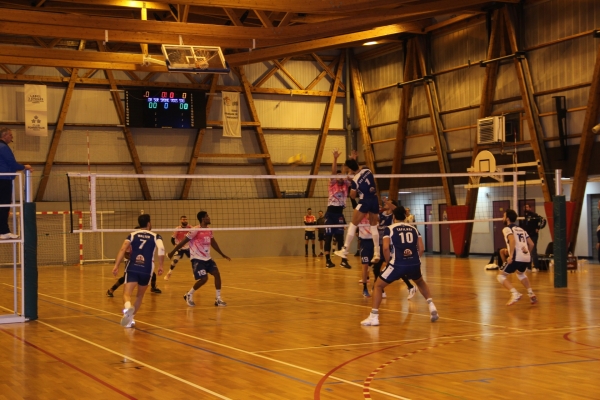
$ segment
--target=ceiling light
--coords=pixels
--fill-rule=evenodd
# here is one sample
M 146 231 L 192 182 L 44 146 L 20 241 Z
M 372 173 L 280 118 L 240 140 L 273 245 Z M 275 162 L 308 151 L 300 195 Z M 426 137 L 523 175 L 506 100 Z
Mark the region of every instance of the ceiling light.
M 366 46 L 375 45 L 379 43 L 376 41 L 369 41 L 371 42 L 367 42 L 362 45 Z

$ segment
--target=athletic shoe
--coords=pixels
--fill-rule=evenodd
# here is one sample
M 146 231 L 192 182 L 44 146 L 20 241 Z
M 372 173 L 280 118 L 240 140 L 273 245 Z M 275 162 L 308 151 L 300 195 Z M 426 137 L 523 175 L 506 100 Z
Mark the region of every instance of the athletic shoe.
M 151 292 L 153 293 L 157 293 L 158 294 L 162 293 L 162 292 L 159 288 L 153 287 L 155 288 L 151 288 Z
M 414 286 L 408 290 L 408 294 L 407 299 L 409 300 L 413 298 L 417 291 L 417 288 Z
M 110 290 L 109 288 L 106 293 L 107 297 L 114 297 L 114 295 Z
M 385 298 L 383 299 L 387 298 L 387 294 L 384 292 L 382 292 L 382 298 Z
M 500 267 L 496 264 L 492 263 L 493 264 L 488 264 L 485 266 L 485 270 L 498 270 L 499 268 Z
M 361 325 L 366 326 L 379 326 L 379 323 L 378 314 L 373 314 L 371 313 L 368 318 L 367 318 L 362 321 L 361 320 Z
M 515 304 L 518 300 L 519 301 L 522 296 L 521 293 L 516 293 L 512 292 L 510 300 L 505 304 L 508 306 Z
M 223 307 L 227 306 L 227 303 L 225 302 L 220 298 L 216 298 L 214 305 L 219 307 Z
M 531 293 L 532 294 L 529 294 L 531 304 L 533 304 L 537 303 L 537 298 L 535 294 Z
M 130 324 L 133 319 L 134 311 L 135 313 L 135 308 L 133 307 L 129 307 L 131 308 L 125 309 L 123 310 L 123 314 L 124 314 L 120 322 L 123 327 L 125 327 Z
M 320 257 L 325 255 L 324 254 L 323 252 L 322 252 L 320 252 L 318 256 Z
M 500 268 L 498 269 L 503 270 L 507 267 L 508 263 L 506 262 L 504 262 Z
M 16 235 L 9 232 L 10 233 L 2 234 L 0 235 L 0 239 L 2 240 L 6 240 L 15 239 L 19 238 L 19 235 Z
M 348 263 L 347 259 L 342 259 L 340 266 L 344 267 L 342 268 L 350 269 L 352 268 L 350 264 Z
M 195 306 L 195 302 L 193 300 L 193 294 L 186 293 L 183 297 L 187 304 L 191 307 Z
M 135 321 L 132 319 L 130 323 L 125 326 L 127 328 L 135 328 Z
M 317 257 L 317 254 L 315 253 L 313 253 L 313 257 Z
M 358 281 L 360 283 L 369 283 L 369 279 L 370 279 L 368 276 L 366 282 L 363 281 L 362 279 Z
M 430 310 L 430 321 L 433 322 L 437 321 L 439 318 L 439 316 L 438 312 L 435 308 L 432 310 Z
M 369 293 L 368 289 L 363 289 L 363 296 L 366 297 L 371 297 L 371 295 Z
M 338 250 L 334 252 L 335 255 L 340 257 L 343 258 L 347 258 L 348 252 L 346 248 L 344 247 L 340 250 Z
M 335 264 L 329 260 L 326 263 L 326 267 L 329 268 L 334 268 L 335 266 Z
M 532 273 L 536 273 L 540 270 L 538 268 L 532 268 Z
M 164 280 L 168 281 L 169 280 L 171 275 L 171 271 L 170 271 L 164 276 Z
M 373 264 L 377 264 L 380 260 L 380 258 L 379 254 L 375 254 L 371 260 L 372 265 Z

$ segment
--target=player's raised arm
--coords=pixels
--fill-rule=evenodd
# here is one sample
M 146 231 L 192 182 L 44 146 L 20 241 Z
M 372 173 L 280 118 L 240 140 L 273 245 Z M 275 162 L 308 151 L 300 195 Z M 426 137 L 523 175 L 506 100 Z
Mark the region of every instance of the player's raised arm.
M 178 243 L 172 251 L 168 253 L 168 257 L 171 258 L 172 258 L 175 253 L 186 244 L 191 240 L 186 236 L 180 243 Z M 162 239 L 161 242 L 162 244 Z
M 332 170 L 332 175 L 336 175 L 338 169 L 337 160 L 341 154 L 341 152 L 336 148 L 335 147 L 332 153 L 333 157 Z

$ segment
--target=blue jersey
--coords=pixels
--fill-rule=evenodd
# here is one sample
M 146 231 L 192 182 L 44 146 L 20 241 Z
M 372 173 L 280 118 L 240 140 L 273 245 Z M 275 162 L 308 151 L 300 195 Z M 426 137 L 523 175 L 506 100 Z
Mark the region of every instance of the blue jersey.
M 380 213 L 379 216 L 379 223 L 378 228 L 380 240 L 380 245 L 382 245 L 385 228 L 388 227 L 393 224 L 393 215 L 391 212 L 390 214 Z
M 377 198 L 377 194 L 375 184 L 375 180 L 373 175 L 371 171 L 367 168 L 363 168 L 355 175 L 353 179 L 351 188 L 357 192 L 359 199 Z
M 126 240 L 130 242 L 130 258 L 125 271 L 133 271 L 141 273 L 152 274 L 154 265 L 154 255 L 155 249 L 159 248 L 159 254 L 164 251 L 164 246 L 160 235 L 147 230 L 137 230 L 128 235 Z
M 409 266 L 420 265 L 420 260 L 418 243 L 421 236 L 419 232 L 414 226 L 403 223 L 396 223 L 384 229 L 384 237 L 390 237 L 390 264 L 397 267 L 404 266 Z

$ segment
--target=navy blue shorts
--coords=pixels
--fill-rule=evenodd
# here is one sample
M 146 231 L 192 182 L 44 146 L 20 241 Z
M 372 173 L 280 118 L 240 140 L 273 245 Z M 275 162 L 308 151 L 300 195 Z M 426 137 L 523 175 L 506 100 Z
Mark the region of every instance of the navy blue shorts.
M 362 213 L 368 213 L 379 214 L 379 205 L 378 198 L 376 197 L 369 197 L 367 198 L 359 199 L 357 207 L 355 209 Z
M 372 239 L 362 239 L 361 237 L 360 244 L 360 256 L 362 264 L 369 264 L 371 259 L 373 258 L 374 252 L 374 243 Z
M 325 215 L 325 225 L 344 225 L 339 228 L 325 228 L 325 235 L 335 235 L 339 234 L 344 235 L 344 228 L 346 224 L 346 221 L 343 213 L 337 213 L 327 212 Z
M 514 261 L 510 264 L 506 264 L 508 265 L 504 268 L 504 272 L 508 274 L 513 273 L 517 271 L 524 273 L 526 270 L 531 264 L 531 262 L 520 262 Z
M 131 282 L 137 283 L 141 286 L 147 286 L 150 282 L 152 274 L 149 274 L 145 272 L 131 271 L 125 271 L 125 279 L 124 283 L 133 283 Z
M 208 273 L 213 274 L 217 268 L 216 264 L 212 259 L 208 260 L 204 260 L 192 259 L 191 264 L 192 262 L 192 267 L 194 276 L 196 280 L 198 280 L 205 276 Z
M 380 278 L 388 284 L 400 279 L 406 275 L 407 278 L 415 281 L 421 278 L 422 276 L 420 269 L 420 264 L 415 265 L 403 266 L 395 266 L 388 264 L 381 272 Z
M 313 231 L 305 231 L 304 235 L 304 239 L 307 240 L 315 240 L 315 232 Z
M 318 236 L 318 240 L 320 241 L 324 241 L 325 239 L 325 232 L 323 232 L 319 231 Z

